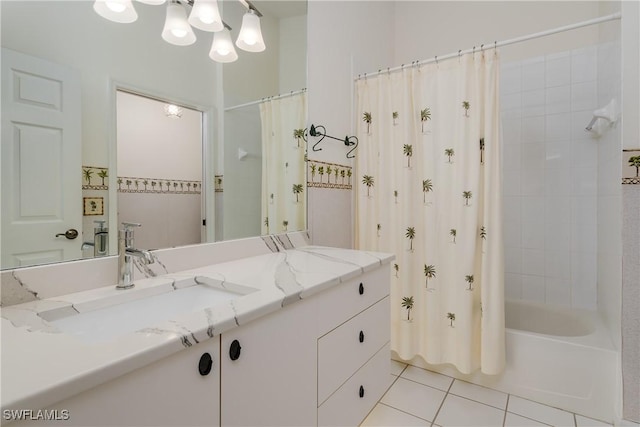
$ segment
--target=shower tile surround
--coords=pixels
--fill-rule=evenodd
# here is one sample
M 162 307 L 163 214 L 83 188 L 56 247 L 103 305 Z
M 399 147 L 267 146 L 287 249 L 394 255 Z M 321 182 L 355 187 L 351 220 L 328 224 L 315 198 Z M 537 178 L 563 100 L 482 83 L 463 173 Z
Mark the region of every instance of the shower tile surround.
M 505 290 L 507 298 L 522 299 L 578 308 L 597 309 L 599 175 L 601 166 L 598 154 L 600 141 L 594 134 L 585 131 L 594 110 L 602 106 L 599 102 L 598 56 L 604 50 L 602 45 L 548 55 L 503 65 L 501 72 L 501 109 L 503 132 L 503 158 L 505 254 Z
M 52 346 L 48 356 L 57 361 L 55 373 L 42 364 L 22 366 L 13 361 L 11 373 L 2 377 L 12 385 L 3 384 L 3 408 L 29 407 L 41 408 L 95 386 L 109 378 L 139 368 L 194 344 L 275 311 L 280 308 L 385 265 L 394 258 L 388 254 L 310 246 L 305 232 L 294 233 L 195 246 L 153 252 L 158 259 L 153 268 L 162 269 L 148 276 L 159 276 L 138 281 L 140 292 L 151 291 L 153 287 L 164 287 L 169 292 L 211 280 L 224 286 L 225 282 L 242 284 L 258 290 L 217 308 L 215 312 L 202 311 L 178 317 L 175 321 L 163 322 L 152 329 L 121 335 L 106 352 L 104 346 L 89 346 L 58 332 L 37 315 L 43 311 L 67 307 L 77 311 L 95 304 L 89 300 L 115 292 L 118 297 L 127 293 L 113 289 L 115 274 L 106 274 L 107 270 L 116 271 L 116 257 L 2 272 L 2 320 L 4 349 L 14 347 L 14 351 L 3 352 L 3 364 L 24 354 L 25 347 L 31 347 L 29 354 L 38 354 L 37 344 Z M 90 281 L 92 289 L 80 294 L 68 294 L 82 290 Z M 98 271 L 89 281 L 89 271 Z M 107 288 L 95 288 L 109 283 Z M 58 286 L 65 281 L 67 286 Z

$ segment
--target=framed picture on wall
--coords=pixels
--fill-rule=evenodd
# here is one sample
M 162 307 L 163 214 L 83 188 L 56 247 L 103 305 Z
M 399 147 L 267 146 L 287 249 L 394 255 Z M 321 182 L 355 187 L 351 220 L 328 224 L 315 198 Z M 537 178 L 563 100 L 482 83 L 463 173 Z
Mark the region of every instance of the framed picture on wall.
M 83 197 L 83 216 L 101 215 L 105 214 L 104 213 L 104 202 L 103 197 Z

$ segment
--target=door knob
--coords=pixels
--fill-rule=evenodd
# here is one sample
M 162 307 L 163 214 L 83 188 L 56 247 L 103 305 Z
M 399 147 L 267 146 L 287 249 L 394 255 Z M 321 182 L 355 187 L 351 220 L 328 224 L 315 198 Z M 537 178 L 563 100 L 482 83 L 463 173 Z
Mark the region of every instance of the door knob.
M 69 229 L 65 232 L 56 234 L 55 237 L 63 236 L 70 240 L 72 240 L 78 237 L 79 234 L 77 230 L 72 228 L 70 229 Z

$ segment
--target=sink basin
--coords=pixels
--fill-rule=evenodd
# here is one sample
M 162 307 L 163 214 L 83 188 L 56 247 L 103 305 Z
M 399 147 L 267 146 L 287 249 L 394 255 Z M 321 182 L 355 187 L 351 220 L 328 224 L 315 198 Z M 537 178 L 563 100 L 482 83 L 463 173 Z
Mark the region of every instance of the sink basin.
M 55 315 L 49 320 L 45 314 L 40 316 L 64 333 L 72 335 L 88 343 L 98 343 L 108 341 L 124 334 L 154 326 L 178 316 L 207 308 L 214 307 L 247 294 L 246 288 L 238 287 L 238 292 L 202 285 L 191 286 L 106 307 L 62 317 Z

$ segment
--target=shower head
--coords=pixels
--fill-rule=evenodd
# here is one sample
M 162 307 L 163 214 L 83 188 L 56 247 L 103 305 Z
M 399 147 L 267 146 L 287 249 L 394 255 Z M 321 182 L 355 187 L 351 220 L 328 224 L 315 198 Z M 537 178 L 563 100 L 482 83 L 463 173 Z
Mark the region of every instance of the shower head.
M 616 123 L 618 117 L 617 104 L 615 98 L 614 98 L 604 107 L 593 112 L 593 118 L 585 129 L 588 131 L 593 131 L 593 127 L 598 119 L 603 119 L 608 121 L 610 126 Z

